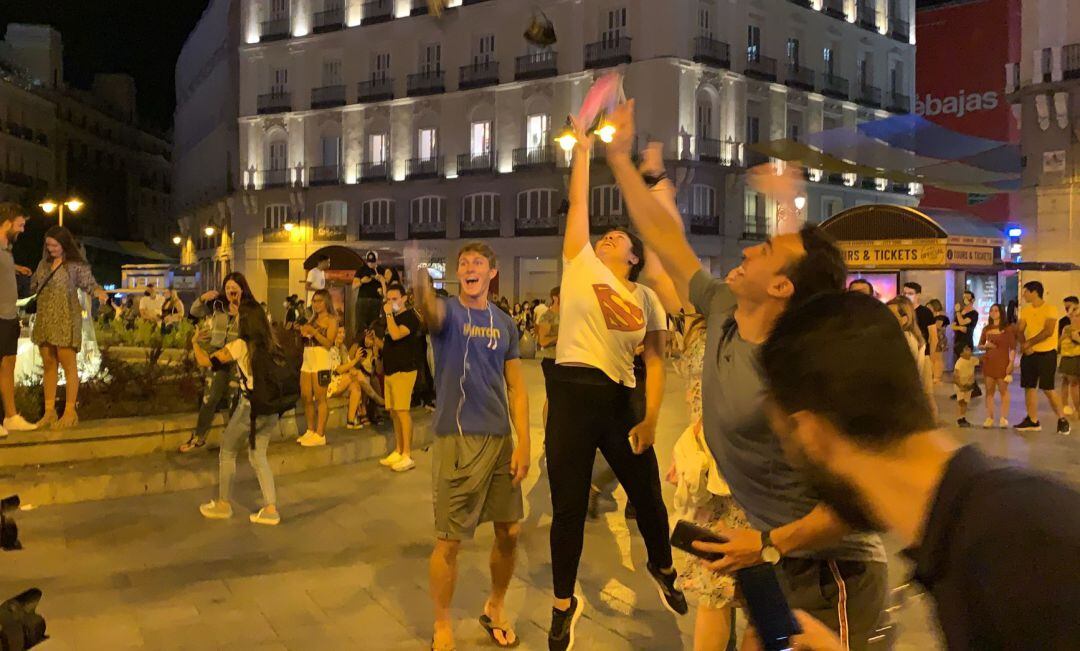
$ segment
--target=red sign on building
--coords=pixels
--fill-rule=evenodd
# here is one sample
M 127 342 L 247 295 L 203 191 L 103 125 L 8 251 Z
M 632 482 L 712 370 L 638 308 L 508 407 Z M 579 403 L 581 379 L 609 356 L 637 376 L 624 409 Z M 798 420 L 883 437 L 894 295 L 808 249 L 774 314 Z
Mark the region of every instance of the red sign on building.
M 1019 141 L 1019 128 L 1005 95 L 1007 64 L 1020 62 L 1020 0 L 972 0 L 933 7 L 921 8 L 917 11 L 916 98 L 914 105 L 915 113 L 937 124 L 967 135 L 1015 143 Z M 1004 224 L 1015 218 L 1010 212 L 1010 197 L 1006 194 L 984 196 L 950 192 L 927 186 L 922 202 L 923 206 L 955 209 L 977 215 L 990 222 Z

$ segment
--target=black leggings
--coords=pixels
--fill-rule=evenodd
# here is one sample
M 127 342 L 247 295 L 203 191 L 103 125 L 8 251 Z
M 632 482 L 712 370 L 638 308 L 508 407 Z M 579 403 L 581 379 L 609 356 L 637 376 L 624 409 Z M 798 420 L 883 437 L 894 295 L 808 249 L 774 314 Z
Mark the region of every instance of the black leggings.
M 671 568 L 672 562 L 667 511 L 662 498 L 658 462 L 652 448 L 639 455 L 633 453 L 628 438 L 629 430 L 636 424 L 631 406 L 632 389 L 615 383 L 597 369 L 554 365 L 545 376 L 549 406 L 545 445 L 553 512 L 550 536 L 554 595 L 558 600 L 572 597 L 581 554 L 595 451 L 599 449 L 608 462 L 636 510 L 638 527 L 645 542 L 650 563 L 659 568 Z

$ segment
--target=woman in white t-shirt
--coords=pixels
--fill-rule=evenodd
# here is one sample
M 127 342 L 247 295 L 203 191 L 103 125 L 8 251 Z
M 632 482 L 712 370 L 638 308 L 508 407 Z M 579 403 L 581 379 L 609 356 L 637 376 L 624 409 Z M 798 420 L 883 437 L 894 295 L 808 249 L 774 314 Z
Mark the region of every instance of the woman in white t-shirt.
M 553 510 L 550 539 L 553 571 L 554 609 L 549 641 L 553 648 L 564 648 L 582 606 L 573 593 L 583 542 L 583 528 L 587 513 L 591 475 L 596 449 L 600 450 L 627 493 L 648 551 L 648 569 L 670 610 L 686 613 L 686 602 L 675 586 L 666 507 L 662 498 L 659 471 L 653 445 L 665 378 L 666 314 L 654 290 L 636 282 L 646 259 L 641 241 L 627 230 L 615 228 L 603 235 L 594 247 L 590 246 L 588 205 L 590 136 L 579 132 L 571 173 L 560 298 L 560 327 L 556 350 L 556 365 L 545 377 L 549 405 L 545 444 Z M 631 407 L 631 395 L 635 387 L 634 350 L 643 344 L 646 381 L 644 418 L 638 423 Z
M 253 386 L 251 356 L 274 354 L 277 348 L 264 311 L 256 302 L 241 302 L 238 313 L 238 337 L 210 356 L 200 346 L 194 337 L 192 342 L 195 359 L 199 365 L 208 368 L 235 362 L 240 377 L 241 397 L 223 432 L 219 456 L 219 494 L 217 499 L 200 506 L 200 513 L 210 519 L 226 519 L 232 516 L 230 497 L 232 482 L 236 472 L 236 458 L 239 450 L 248 445 L 251 425 L 251 407 L 248 396 Z M 267 457 L 267 449 L 272 432 L 278 429 L 279 419 L 278 415 L 258 416 L 255 425 L 255 448 L 248 448 L 248 457 L 258 480 L 264 504 L 260 510 L 248 517 L 253 524 L 278 525 L 281 517 L 276 508 L 276 495 L 274 478 Z
M 332 367 L 330 351 L 334 344 L 339 326 L 329 292 L 323 288 L 314 292 L 311 299 L 312 316 L 310 322 L 299 327 L 304 346 L 300 385 L 308 430 L 296 440 L 301 446 L 310 447 L 326 445 L 325 432 L 328 415 L 327 390 L 332 377 Z

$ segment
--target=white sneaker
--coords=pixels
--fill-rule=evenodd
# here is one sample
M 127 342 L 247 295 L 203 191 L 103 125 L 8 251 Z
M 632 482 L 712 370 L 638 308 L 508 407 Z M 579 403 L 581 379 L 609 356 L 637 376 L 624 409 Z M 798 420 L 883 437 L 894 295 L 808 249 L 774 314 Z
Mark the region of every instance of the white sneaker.
M 1010 426 L 1009 421 L 1005 418 L 1003 417 L 999 419 L 999 427 L 1003 429 L 1008 429 Z
M 216 500 L 213 500 L 200 506 L 200 511 L 203 516 L 209 519 L 226 519 L 231 518 L 233 511 L 230 503 Z
M 302 444 L 302 441 L 309 438 L 313 435 L 317 435 L 317 433 L 312 430 L 307 430 L 296 439 L 297 443 Z
M 402 455 L 395 450 L 391 454 L 384 458 L 379 460 L 380 464 L 387 467 L 392 467 L 396 464 L 402 459 Z
M 264 525 L 275 526 L 279 524 L 281 520 L 280 514 L 278 512 L 268 513 L 264 507 L 257 512 L 250 515 L 249 517 L 249 521 L 254 524 L 260 524 Z
M 410 457 L 402 457 L 398 462 L 391 466 L 391 469 L 396 472 L 404 472 L 413 469 L 416 464 Z
M 983 428 L 989 429 L 994 427 L 994 421 L 992 417 L 987 417 L 989 418 L 986 418 L 983 424 Z
M 8 436 L 8 432 L 1 424 L 0 426 L 0 438 L 4 438 Z
M 3 424 L 3 429 L 9 431 L 32 431 L 36 429 L 36 425 L 25 420 L 22 416 L 18 414 L 14 416 L 5 418 Z
M 311 447 L 326 446 L 326 438 L 313 431 L 309 431 L 302 437 L 298 441 L 301 446 L 306 447 Z

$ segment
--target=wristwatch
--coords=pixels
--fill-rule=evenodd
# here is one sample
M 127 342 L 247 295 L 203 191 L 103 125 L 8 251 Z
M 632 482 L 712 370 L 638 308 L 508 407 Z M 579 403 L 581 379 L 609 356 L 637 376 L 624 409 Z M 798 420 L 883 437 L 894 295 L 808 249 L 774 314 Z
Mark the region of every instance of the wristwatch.
M 760 555 L 763 561 L 772 565 L 776 565 L 781 559 L 781 553 L 773 544 L 770 537 L 770 531 L 761 531 L 761 550 Z

